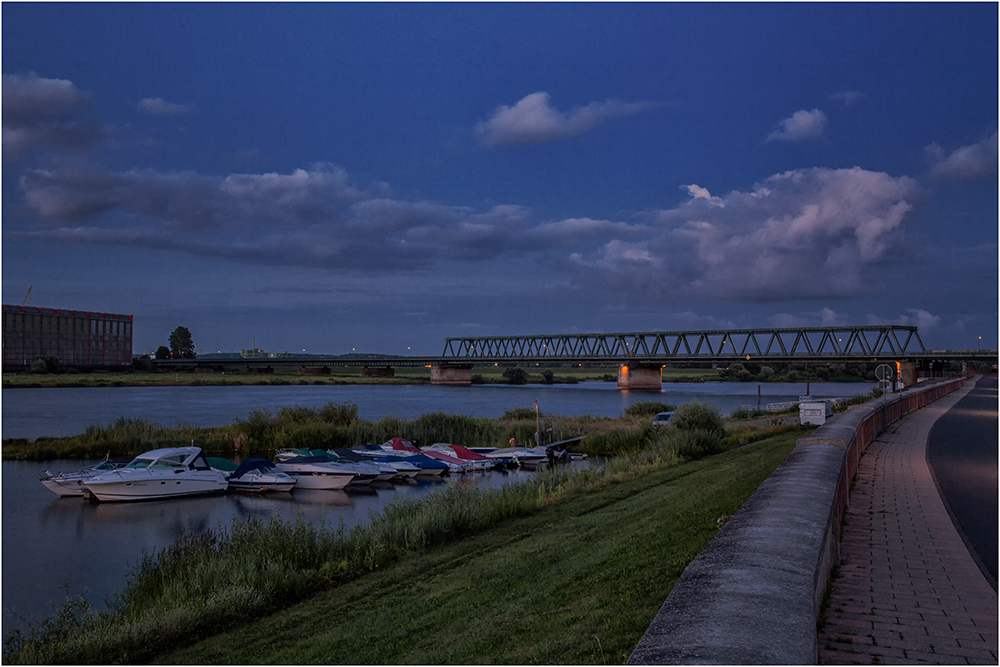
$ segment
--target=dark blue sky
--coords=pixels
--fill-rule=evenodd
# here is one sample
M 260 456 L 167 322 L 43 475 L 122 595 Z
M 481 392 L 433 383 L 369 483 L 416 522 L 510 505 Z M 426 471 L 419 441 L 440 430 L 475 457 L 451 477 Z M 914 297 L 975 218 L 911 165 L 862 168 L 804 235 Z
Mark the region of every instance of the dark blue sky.
M 536 334 L 875 323 L 917 324 L 928 348 L 997 347 L 998 292 L 997 117 L 997 3 L 732 4 L 67 3 L 3 3 L 3 302 L 19 304 L 32 284 L 32 305 L 134 314 L 136 351 L 152 351 L 182 324 L 204 352 L 258 346 L 269 351 L 439 353 L 447 336 Z

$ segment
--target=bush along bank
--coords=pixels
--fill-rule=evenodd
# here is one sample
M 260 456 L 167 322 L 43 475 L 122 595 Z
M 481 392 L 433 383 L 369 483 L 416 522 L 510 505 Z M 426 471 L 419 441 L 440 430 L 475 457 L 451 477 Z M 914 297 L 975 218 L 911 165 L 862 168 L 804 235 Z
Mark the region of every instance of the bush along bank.
M 239 522 L 202 533 L 185 535 L 172 546 L 145 557 L 128 576 L 124 589 L 111 600 L 106 611 L 94 610 L 81 599 L 69 600 L 52 618 L 24 632 L 12 632 L 5 638 L 3 656 L 6 663 L 136 663 L 262 616 L 314 594 L 394 563 L 405 555 L 452 542 L 558 503 L 725 449 L 726 444 L 715 430 L 669 428 L 654 432 L 639 450 L 611 458 L 602 466 L 584 470 L 561 468 L 539 473 L 529 482 L 492 489 L 455 484 L 446 486 L 421 500 L 397 499 L 367 525 L 352 529 L 278 520 Z
M 428 413 L 412 419 L 386 417 L 375 421 L 358 418 L 356 405 L 349 403 L 328 403 L 318 407 L 298 406 L 286 407 L 274 412 L 264 409 L 251 410 L 246 417 L 226 426 L 207 428 L 181 425 L 162 426 L 141 418 L 120 418 L 106 427 L 91 426 L 77 436 L 57 438 L 40 438 L 32 442 L 22 439 L 3 440 L 3 458 L 28 460 L 117 458 L 127 459 L 154 448 L 195 444 L 215 456 L 250 455 L 271 457 L 277 448 L 317 448 L 352 447 L 368 443 L 382 443 L 394 437 L 403 437 L 422 445 L 443 442 L 461 445 L 506 447 L 511 439 L 522 445 L 533 445 L 537 423 L 534 411 L 526 408 L 513 409 L 496 419 L 439 413 Z M 640 448 L 650 434 L 645 428 L 656 410 L 649 406 L 670 407 L 660 403 L 645 403 L 630 407 L 621 417 L 567 417 L 541 414 L 541 424 L 547 442 L 584 436 L 597 439 L 592 442 L 584 440 L 576 449 L 588 453 L 608 453 Z M 616 442 L 615 430 L 624 429 L 630 433 L 631 444 Z

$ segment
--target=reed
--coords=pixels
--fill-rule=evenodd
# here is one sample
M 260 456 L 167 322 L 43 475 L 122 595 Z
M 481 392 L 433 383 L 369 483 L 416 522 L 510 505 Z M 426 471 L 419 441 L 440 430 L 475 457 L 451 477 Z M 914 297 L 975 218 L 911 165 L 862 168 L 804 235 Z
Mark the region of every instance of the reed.
M 74 601 L 55 615 L 59 620 L 8 635 L 4 644 L 4 663 L 107 662 L 143 662 L 163 649 L 201 636 L 206 626 L 218 631 L 238 621 L 258 617 L 328 587 L 338 585 L 395 562 L 407 554 L 471 536 L 510 519 L 531 514 L 543 507 L 717 451 L 720 443 L 709 433 L 691 433 L 642 427 L 635 433 L 623 428 L 607 439 L 621 438 L 623 448 L 639 448 L 640 452 L 615 458 L 605 466 L 587 470 L 563 468 L 542 471 L 524 483 L 487 488 L 461 484 L 449 484 L 419 500 L 397 499 L 365 525 L 350 529 L 280 519 L 235 521 L 227 528 L 220 527 L 197 534 L 187 533 L 169 547 L 143 557 L 128 575 L 124 589 L 109 602 L 107 611 L 97 612 Z M 435 415 L 415 422 L 419 433 L 480 428 L 479 420 Z

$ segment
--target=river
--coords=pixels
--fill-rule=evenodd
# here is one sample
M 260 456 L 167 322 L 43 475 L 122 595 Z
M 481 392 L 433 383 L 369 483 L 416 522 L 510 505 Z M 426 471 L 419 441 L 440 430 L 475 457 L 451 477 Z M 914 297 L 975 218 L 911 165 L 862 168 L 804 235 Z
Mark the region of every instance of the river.
M 2 461 L 2 632 L 41 620 L 65 597 L 63 586 L 74 596 L 82 594 L 96 607 L 120 589 L 130 568 L 142 555 L 171 544 L 183 531 L 202 531 L 245 518 L 277 516 L 293 520 L 300 514 L 309 521 L 352 527 L 394 499 L 426 493 L 442 483 L 504 484 L 528 477 L 532 472 L 488 473 L 454 477 L 444 482 L 425 481 L 406 485 L 385 484 L 367 491 L 343 492 L 298 490 L 291 494 L 271 494 L 265 497 L 228 495 L 151 502 L 90 504 L 78 498 L 58 498 L 37 481 L 40 471 L 78 470 L 90 462 L 52 461 L 42 463 Z M 544 414 L 618 416 L 633 402 L 655 400 L 678 405 L 694 401 L 712 404 L 725 414 L 742 405 L 756 405 L 759 385 L 762 403 L 792 401 L 806 391 L 806 384 L 706 383 L 664 383 L 662 393 L 618 392 L 615 383 L 589 382 L 570 385 L 440 387 L 405 385 L 378 385 L 7 389 L 2 390 L 2 437 L 6 439 L 76 435 L 90 425 L 106 425 L 121 417 L 142 417 L 166 425 L 186 424 L 206 427 L 229 424 L 258 408 L 275 411 L 286 406 L 354 402 L 362 419 L 376 420 L 384 416 L 410 418 L 434 411 L 496 418 L 512 408 L 533 406 L 536 400 Z M 812 396 L 847 397 L 870 391 L 871 384 L 810 383 Z

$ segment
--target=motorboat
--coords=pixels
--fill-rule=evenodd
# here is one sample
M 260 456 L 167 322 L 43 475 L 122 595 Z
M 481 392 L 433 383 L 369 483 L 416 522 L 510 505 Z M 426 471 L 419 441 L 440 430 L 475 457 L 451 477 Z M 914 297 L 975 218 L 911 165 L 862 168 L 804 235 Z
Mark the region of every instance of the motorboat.
M 199 446 L 154 449 L 143 453 L 121 468 L 105 472 L 84 480 L 83 484 L 88 494 L 102 501 L 129 501 L 158 499 L 225 492 L 228 486 L 226 475 L 210 467 Z
M 397 478 L 413 478 L 421 472 L 421 468 L 416 465 L 406 457 L 388 455 L 370 459 L 375 463 L 389 465 L 395 469 Z
M 44 471 L 40 478 L 41 484 L 61 497 L 68 497 L 73 496 L 80 497 L 84 495 L 85 488 L 82 482 L 98 475 L 124 466 L 128 462 L 122 461 L 111 461 L 106 458 L 95 466 L 72 472 L 63 472 L 54 474 L 49 471 Z
M 449 472 L 449 467 L 447 463 L 432 458 L 422 453 L 406 453 L 401 455 L 407 462 L 411 463 L 419 468 L 418 476 L 432 476 L 436 477 L 441 476 Z
M 428 448 L 423 450 L 423 455 L 430 458 L 445 463 L 448 467 L 450 473 L 464 473 L 473 471 L 473 467 L 471 463 L 454 457 L 437 450 Z
M 293 477 L 296 481 L 296 488 L 334 490 L 342 490 L 358 476 L 357 472 L 333 461 L 329 456 L 324 454 L 323 456 L 312 456 L 300 455 L 277 461 L 275 465 L 279 470 Z
M 265 459 L 254 458 L 243 460 L 236 469 L 228 478 L 228 487 L 230 491 L 269 492 L 267 491 L 290 492 L 296 486 L 297 480 L 288 474 L 278 469 L 274 463 Z
M 484 471 L 493 469 L 497 465 L 497 461 L 488 458 L 461 445 L 454 445 L 446 443 L 436 443 L 429 447 L 425 447 L 423 451 L 432 450 L 437 451 L 469 464 L 474 471 Z
M 503 461 L 505 460 L 518 467 L 526 467 L 531 468 L 546 463 L 548 458 L 545 453 L 534 448 L 518 447 L 510 447 L 493 450 L 495 451 L 484 454 L 486 458 Z
M 327 450 L 327 453 L 334 457 L 338 462 L 351 463 L 359 463 L 368 466 L 374 466 L 378 472 L 378 476 L 372 481 L 390 481 L 399 476 L 397 469 L 393 466 L 356 453 L 353 450 L 345 448 L 335 448 L 331 450 Z

